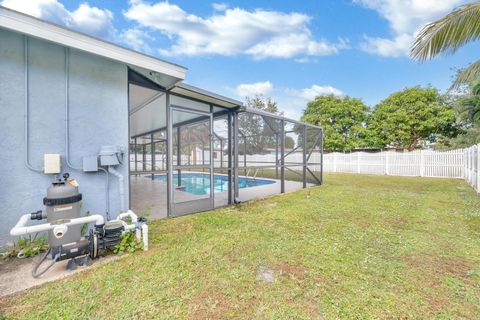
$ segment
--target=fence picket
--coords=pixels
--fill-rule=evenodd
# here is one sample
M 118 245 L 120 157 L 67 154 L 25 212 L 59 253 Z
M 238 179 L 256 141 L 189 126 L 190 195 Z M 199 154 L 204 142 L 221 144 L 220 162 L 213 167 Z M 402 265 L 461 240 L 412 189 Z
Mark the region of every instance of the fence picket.
M 324 155 L 324 170 L 327 172 L 343 172 L 373 174 L 379 174 L 403 176 L 439 177 L 448 178 L 459 178 L 464 179 L 477 190 L 480 190 L 480 145 L 476 145 L 469 148 L 445 151 L 435 151 L 425 150 L 409 152 L 394 152 L 386 151 L 371 153 L 362 152 L 344 153 L 328 153 Z

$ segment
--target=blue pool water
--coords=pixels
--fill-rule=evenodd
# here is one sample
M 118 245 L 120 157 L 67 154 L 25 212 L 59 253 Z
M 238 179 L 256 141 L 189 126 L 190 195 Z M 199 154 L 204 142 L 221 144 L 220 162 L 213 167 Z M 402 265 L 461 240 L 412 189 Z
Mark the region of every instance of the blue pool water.
M 210 178 L 209 174 L 197 173 L 181 173 L 181 188 L 177 190 L 191 193 L 197 195 L 204 195 L 210 193 Z M 245 188 L 273 184 L 275 181 L 263 179 L 258 179 L 239 177 L 239 188 Z M 214 179 L 213 183 L 214 187 L 214 192 L 224 192 L 228 191 L 228 177 L 224 175 L 214 175 Z M 154 180 L 167 181 L 167 175 L 155 175 Z M 174 187 L 178 188 L 178 174 L 173 174 Z

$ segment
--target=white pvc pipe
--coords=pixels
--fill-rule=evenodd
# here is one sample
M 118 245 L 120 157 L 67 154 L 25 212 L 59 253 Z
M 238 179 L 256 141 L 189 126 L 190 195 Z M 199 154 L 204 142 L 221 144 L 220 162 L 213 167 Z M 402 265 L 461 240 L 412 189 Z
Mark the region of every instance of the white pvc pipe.
M 126 212 L 120 213 L 116 219 L 121 220 L 126 217 L 130 217 L 132 222 L 132 224 L 128 225 L 125 223 L 124 225 L 125 231 L 131 231 L 135 230 L 136 234 L 137 241 L 139 241 L 140 236 L 140 232 L 141 232 L 141 236 L 143 243 L 143 250 L 146 251 L 148 250 L 148 226 L 146 223 L 142 223 L 137 229 L 138 217 L 133 211 L 129 210 Z
M 136 214 L 131 210 L 127 210 L 129 211 L 121 213 L 118 215 L 118 219 L 120 220 L 126 217 L 130 217 L 133 224 L 138 222 L 138 218 Z
M 26 226 L 26 225 L 30 219 L 30 214 L 23 215 L 15 226 L 15 227 L 10 230 L 10 236 L 19 236 L 28 234 L 33 233 L 47 231 L 51 230 L 60 225 L 47 223 L 38 225 L 30 226 Z M 87 223 L 95 222 L 95 225 L 104 225 L 104 217 L 101 215 L 90 215 L 92 216 L 81 217 L 73 219 L 63 224 L 67 227 Z
M 111 166 L 108 167 L 108 172 L 117 177 L 118 178 L 119 188 L 119 193 L 121 205 L 120 206 L 121 211 L 124 212 L 125 210 L 125 202 L 124 183 L 124 178 L 122 174 L 116 170 Z
M 136 225 L 134 224 L 127 225 L 124 221 L 124 227 L 125 231 L 130 231 L 135 229 L 136 227 Z
M 148 250 L 148 226 L 145 222 L 141 227 L 142 232 L 143 244 L 143 250 L 146 251 Z

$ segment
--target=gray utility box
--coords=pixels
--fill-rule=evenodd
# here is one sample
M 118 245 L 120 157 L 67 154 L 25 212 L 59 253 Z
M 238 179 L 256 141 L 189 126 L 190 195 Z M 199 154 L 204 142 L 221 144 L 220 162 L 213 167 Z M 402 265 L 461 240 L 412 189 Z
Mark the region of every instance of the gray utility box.
M 122 152 L 118 147 L 114 146 L 102 146 L 100 150 L 99 157 L 101 166 L 115 166 L 120 164 L 120 160 L 122 156 Z

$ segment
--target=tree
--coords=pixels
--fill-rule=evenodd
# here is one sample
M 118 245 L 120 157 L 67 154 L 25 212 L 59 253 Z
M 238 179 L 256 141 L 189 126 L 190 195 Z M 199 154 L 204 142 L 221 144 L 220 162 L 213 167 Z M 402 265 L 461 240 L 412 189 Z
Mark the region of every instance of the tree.
M 270 97 L 266 98 L 262 95 L 256 95 L 252 98 L 248 97 L 246 97 L 245 101 L 245 105 L 248 107 L 257 109 L 261 110 L 275 114 L 281 115 L 284 113 L 279 112 L 277 102 L 275 101 Z
M 470 90 L 469 95 L 462 97 L 458 100 L 459 106 L 461 107 L 460 111 L 468 114 L 470 120 L 475 121 L 473 122 L 480 120 L 480 81 L 474 81 L 470 86 Z
M 275 148 L 277 142 L 276 133 L 280 132 L 280 125 L 278 120 L 271 118 L 248 113 L 241 113 L 239 116 L 239 128 L 241 132 L 239 148 L 240 153 L 246 152 L 248 154 L 260 154 L 266 152 L 265 148 Z M 247 97 L 245 103 L 247 107 L 261 110 L 276 114 L 281 114 L 278 109 L 278 104 L 271 98 L 266 98 L 261 95 L 257 95 L 252 98 Z
M 417 35 L 411 47 L 411 58 L 423 61 L 433 58 L 444 52 L 450 53 L 454 53 L 462 46 L 469 42 L 478 40 L 480 37 L 480 2 L 476 2 L 462 6 L 453 12 L 442 18 L 425 26 Z M 474 81 L 480 78 L 480 60 L 478 60 L 460 72 L 459 76 L 454 83 L 454 86 Z
M 293 149 L 295 146 L 295 141 L 292 137 L 288 136 L 285 136 L 285 142 L 284 140 L 285 148 L 288 149 Z
M 441 149 L 448 148 L 461 148 L 468 147 L 472 145 L 480 143 L 480 125 L 479 121 L 480 115 L 480 82 L 476 81 L 468 86 L 467 90 L 457 91 L 454 93 L 449 92 L 445 95 L 447 100 L 453 107 L 455 111 L 457 120 L 456 119 L 457 125 L 461 130 L 460 134 L 456 137 L 452 138 L 448 138 L 444 140 L 441 146 L 437 147 Z
M 387 98 L 380 102 L 374 109 L 371 121 L 368 126 L 370 135 L 375 137 L 375 143 L 380 147 L 384 147 L 390 145 L 411 151 L 421 146 L 423 141 L 435 142 L 441 137 L 454 137 L 459 133 L 459 129 L 456 125 L 455 120 L 455 113 L 452 107 L 448 105 L 444 102 L 437 89 L 430 88 L 412 87 L 392 94 Z
M 366 133 L 365 126 L 368 119 L 368 115 L 369 109 L 360 99 L 352 98 L 348 96 L 340 97 L 333 95 L 317 96 L 313 101 L 309 102 L 302 118 L 302 121 L 322 127 L 324 130 L 324 149 L 331 151 L 350 151 L 355 148 L 364 146 L 364 138 Z

